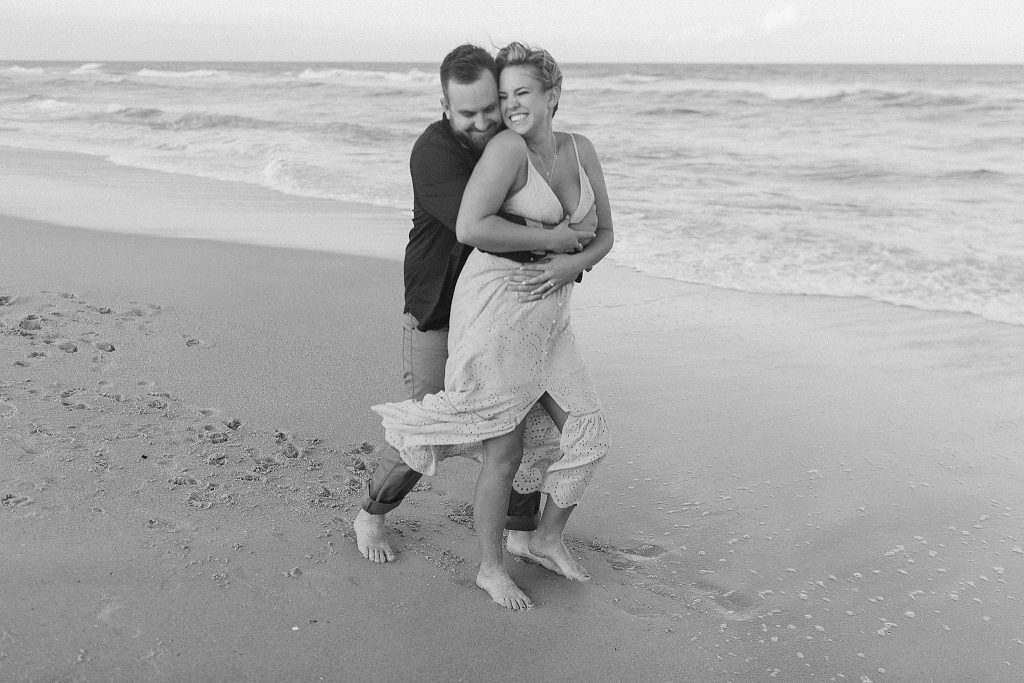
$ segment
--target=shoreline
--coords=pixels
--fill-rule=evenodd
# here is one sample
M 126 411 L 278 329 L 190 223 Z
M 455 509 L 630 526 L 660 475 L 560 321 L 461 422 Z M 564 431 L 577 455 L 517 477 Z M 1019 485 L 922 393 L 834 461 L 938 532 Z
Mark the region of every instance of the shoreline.
M 257 183 L 223 180 L 117 164 L 97 154 L 0 146 L 0 214 L 67 226 L 104 231 L 297 249 L 398 260 L 403 260 L 412 211 L 292 194 Z M 606 265 L 646 278 L 746 295 L 773 297 L 816 297 L 846 301 L 863 301 L 939 315 L 961 315 L 996 324 L 1023 327 L 1021 323 L 1006 322 L 974 312 L 928 308 L 879 300 L 864 295 L 764 292 L 683 280 L 648 272 L 614 261 L 614 249 Z M 192 209 L 204 215 L 202 228 L 182 223 L 180 208 L 184 198 L 197 203 Z M 281 224 L 299 218 L 303 228 L 296 232 L 281 231 Z M 136 220 L 138 214 L 146 214 L 146 221 Z M 51 171 L 59 167 L 64 171 L 58 176 Z M 145 204 L 135 203 L 145 196 Z
M 522 616 L 504 612 L 472 585 L 476 548 L 466 514 L 477 466 L 453 460 L 404 504 L 390 522 L 399 562 L 382 568 L 360 559 L 348 526 L 383 435 L 368 405 L 399 396 L 401 268 L 397 261 L 312 251 L 74 229 L 0 216 L 0 455 L 6 470 L 0 481 L 0 542 L 19 551 L 0 557 L 5 594 L 13 596 L 1 623 L 0 671 L 12 679 L 282 678 L 507 679 L 530 676 L 724 680 L 858 680 L 1013 680 L 1024 658 L 1022 497 L 1018 484 L 1024 472 L 1024 330 L 959 314 L 933 313 L 861 300 L 750 294 L 676 282 L 600 264 L 574 292 L 573 322 L 612 425 L 615 450 L 567 528 L 571 547 L 595 577 L 589 584 L 570 584 L 533 565 L 509 564 L 539 606 Z M 165 220 L 208 226 L 223 214 L 189 198 L 189 181 L 170 177 L 174 193 L 136 182 L 107 211 L 131 224 L 163 195 Z M 332 228 L 360 235 L 362 214 L 338 209 Z M 64 199 L 69 217 L 85 195 L 113 196 L 115 188 L 86 186 Z M 241 187 L 209 182 L 206 191 L 238 204 L 249 199 Z M 296 201 L 262 217 L 269 224 L 310 214 Z M 386 663 L 365 655 L 396 652 Z

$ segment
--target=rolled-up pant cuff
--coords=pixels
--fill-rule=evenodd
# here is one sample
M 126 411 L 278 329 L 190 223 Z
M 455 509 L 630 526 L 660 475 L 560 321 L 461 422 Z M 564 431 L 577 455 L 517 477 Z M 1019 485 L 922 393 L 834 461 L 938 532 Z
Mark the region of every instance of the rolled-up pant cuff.
M 407 494 L 416 486 L 422 475 L 408 466 L 394 448 L 387 448 L 383 454 L 368 484 L 367 496 L 364 500 L 362 507 L 366 512 L 376 515 L 385 514 L 401 504 Z
M 537 529 L 539 524 L 540 516 L 539 512 L 528 515 L 506 515 L 505 529 L 519 531 L 533 531 Z
M 399 506 L 402 502 L 401 500 L 390 503 L 382 503 L 372 499 L 368 494 L 362 504 L 362 509 L 368 513 L 374 515 L 383 515 Z
M 539 491 L 525 494 L 519 493 L 513 489 L 511 492 L 505 524 L 505 528 L 509 530 L 526 531 L 532 531 L 537 529 L 539 524 L 541 495 Z
M 367 494 L 362 503 L 362 509 L 372 515 L 383 515 L 398 507 L 410 491 L 415 487 L 422 475 L 410 468 L 393 448 L 388 448 L 382 456 L 367 487 Z M 541 495 L 540 491 L 524 494 L 511 490 L 505 524 L 505 529 L 521 531 L 534 531 L 539 525 Z

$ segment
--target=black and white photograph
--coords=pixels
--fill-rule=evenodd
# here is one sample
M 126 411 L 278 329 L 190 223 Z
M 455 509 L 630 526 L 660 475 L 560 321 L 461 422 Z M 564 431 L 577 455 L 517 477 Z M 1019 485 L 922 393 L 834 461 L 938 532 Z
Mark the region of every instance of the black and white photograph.
M 720 0 L 489 3 L 333 0 L 0 0 L 0 683 L 323 682 L 1008 682 L 1024 681 L 1024 27 L 1019 0 Z

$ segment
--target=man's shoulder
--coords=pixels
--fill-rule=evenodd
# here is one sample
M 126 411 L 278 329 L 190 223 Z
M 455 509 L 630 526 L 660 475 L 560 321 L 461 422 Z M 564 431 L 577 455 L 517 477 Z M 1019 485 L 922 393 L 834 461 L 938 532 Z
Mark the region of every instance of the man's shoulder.
M 454 149 L 458 149 L 458 142 L 451 133 L 449 125 L 446 120 L 442 119 L 432 123 L 421 133 L 413 147 L 413 152 L 428 147 L 437 148 L 437 147 Z
M 463 148 L 451 132 L 447 121 L 442 120 L 427 127 L 415 144 L 410 155 L 410 169 L 414 178 L 428 179 L 454 172 L 469 173 L 474 165 L 474 161 L 468 151 Z

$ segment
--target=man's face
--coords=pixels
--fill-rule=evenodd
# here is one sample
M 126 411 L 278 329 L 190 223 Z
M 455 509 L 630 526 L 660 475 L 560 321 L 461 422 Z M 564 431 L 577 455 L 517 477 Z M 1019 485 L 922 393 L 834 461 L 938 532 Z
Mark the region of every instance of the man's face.
M 484 71 L 476 81 L 468 84 L 449 81 L 447 88 L 447 98 L 442 98 L 442 105 L 449 119 L 454 134 L 468 147 L 478 152 L 483 150 L 488 141 L 500 130 L 501 116 L 495 79 L 491 73 Z

